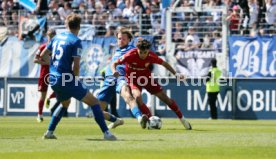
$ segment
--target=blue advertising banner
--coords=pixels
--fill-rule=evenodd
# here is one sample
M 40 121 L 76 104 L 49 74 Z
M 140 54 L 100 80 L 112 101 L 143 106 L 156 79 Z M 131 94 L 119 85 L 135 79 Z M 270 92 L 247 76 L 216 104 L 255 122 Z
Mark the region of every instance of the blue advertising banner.
M 0 114 L 3 114 L 4 110 L 4 78 L 0 78 Z
M 217 105 L 219 119 L 276 119 L 276 89 L 275 85 L 276 79 L 229 79 L 225 80 L 221 80 L 221 90 L 218 96 Z M 164 89 L 165 93 L 176 102 L 185 116 L 189 118 L 209 118 L 210 114 L 205 87 L 205 79 L 188 79 L 185 81 L 178 81 L 175 79 L 163 79 L 157 79 L 159 83 Z M 40 96 L 37 90 L 37 78 L 8 78 L 7 83 L 7 115 L 37 115 L 37 103 Z M 169 107 L 157 98 L 146 91 L 144 89 L 142 93 L 144 103 L 158 116 L 163 117 L 169 117 L 176 118 L 175 113 L 169 109 Z M 70 116 L 74 116 L 76 112 L 78 116 L 92 116 L 91 110 L 87 105 L 72 99 L 69 109 Z M 122 117 L 133 117 L 128 107 L 119 95 L 117 95 L 117 106 L 118 114 Z M 83 82 L 96 97 L 100 89 L 100 79 L 91 79 L 87 81 Z M 0 113 L 3 113 L 4 83 L 4 80 L 0 77 Z M 44 115 L 49 114 L 49 109 L 44 109 Z M 51 102 L 52 106 L 55 102 L 53 98 Z M 52 91 L 50 88 L 49 93 Z
M 274 80 L 251 80 L 245 79 L 233 81 L 228 79 L 229 80 L 221 80 L 221 90 L 217 100 L 218 118 L 223 119 L 276 119 L 275 113 L 276 111 L 276 88 L 272 87 Z M 185 82 L 178 82 L 174 79 L 157 79 L 160 84 L 163 85 L 164 90 L 168 96 L 176 101 L 184 115 L 189 118 L 209 118 L 210 116 L 209 108 L 205 88 L 204 79 L 189 79 Z M 170 110 L 168 106 L 162 102 L 157 97 L 153 97 L 147 91 L 143 90 L 143 100 L 150 109 L 153 108 L 156 115 L 162 117 L 171 117 L 175 118 L 176 116 L 174 112 Z M 117 101 L 117 108 L 118 112 L 121 117 L 132 117 L 132 115 L 121 97 Z M 80 116 L 85 116 L 92 111 L 82 104 L 80 106 Z M 92 85 L 94 86 L 89 86 L 90 91 L 96 96 L 99 91 L 99 86 Z M 259 85 L 265 86 L 256 88 L 251 86 L 261 86 Z
M 24 79 L 20 78 L 8 78 L 7 81 L 7 115 L 29 115 L 33 114 L 30 112 L 37 112 L 38 106 L 37 108 L 37 103 L 39 96 L 37 89 L 37 79 L 35 78 L 28 78 Z
M 36 78 L 7 78 L 7 115 L 26 116 L 36 116 L 38 112 L 38 102 L 40 98 L 41 94 L 38 90 L 38 79 Z M 76 110 L 76 100 L 72 99 L 68 110 L 69 114 L 75 116 Z M 47 116 L 50 113 L 50 109 L 43 108 L 43 115 Z M 55 98 L 51 98 L 50 108 L 55 104 L 56 100 Z M 47 96 L 48 96 L 52 93 L 52 89 L 49 87 L 47 92 Z M 0 83 L 1 85 L 1 80 Z
M 274 79 L 261 79 L 263 80 L 253 79 L 250 80 L 246 79 L 238 79 L 236 82 L 236 95 L 235 99 L 236 103 L 235 102 L 236 107 L 234 111 L 234 115 L 236 119 L 276 119 L 275 112 L 276 114 L 276 88 L 275 84 L 276 80 Z
M 207 95 L 205 91 L 205 85 L 203 79 L 189 79 L 185 82 L 178 82 L 174 79 L 169 80 L 169 82 L 164 79 L 158 79 L 160 83 L 164 84 L 168 83 L 168 85 L 163 87 L 166 94 L 176 102 L 185 116 L 189 118 L 209 118 L 210 116 L 209 108 L 208 106 Z M 231 105 L 232 88 L 231 90 L 232 81 L 226 80 L 221 82 L 222 84 L 220 93 L 218 96 L 217 106 L 218 108 L 218 118 L 232 119 L 232 103 Z M 155 110 L 156 115 L 163 117 L 176 117 L 175 113 L 169 109 L 170 108 L 163 103 L 157 98 L 154 96 Z
M 276 77 L 276 35 L 269 37 L 251 37 L 231 36 L 229 39 L 229 66 L 230 76 L 235 77 Z

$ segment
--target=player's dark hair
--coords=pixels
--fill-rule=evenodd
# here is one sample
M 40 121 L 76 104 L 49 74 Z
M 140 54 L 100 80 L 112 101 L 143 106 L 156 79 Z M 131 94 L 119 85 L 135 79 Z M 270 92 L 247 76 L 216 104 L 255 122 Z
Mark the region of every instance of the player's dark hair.
M 81 28 L 80 27 L 81 21 L 81 17 L 78 15 L 74 13 L 71 14 L 66 17 L 66 18 L 65 22 L 68 27 L 73 30 Z
M 212 68 L 213 67 L 217 67 L 217 61 L 214 57 L 211 61 Z
M 130 40 L 131 41 L 133 37 L 132 33 L 126 28 L 123 27 L 119 29 L 116 33 L 116 34 L 117 39 L 118 37 L 119 32 L 121 34 L 126 34 Z
M 141 39 L 140 41 L 139 39 L 136 45 L 139 50 L 147 50 L 151 48 L 151 43 L 147 40 L 145 39 Z

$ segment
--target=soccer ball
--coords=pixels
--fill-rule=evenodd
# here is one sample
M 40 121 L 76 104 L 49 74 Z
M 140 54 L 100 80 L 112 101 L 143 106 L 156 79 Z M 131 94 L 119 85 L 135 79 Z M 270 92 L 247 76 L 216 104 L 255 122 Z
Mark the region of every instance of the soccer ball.
M 162 125 L 162 123 L 161 119 L 157 116 L 152 116 L 149 118 L 148 129 L 161 129 Z

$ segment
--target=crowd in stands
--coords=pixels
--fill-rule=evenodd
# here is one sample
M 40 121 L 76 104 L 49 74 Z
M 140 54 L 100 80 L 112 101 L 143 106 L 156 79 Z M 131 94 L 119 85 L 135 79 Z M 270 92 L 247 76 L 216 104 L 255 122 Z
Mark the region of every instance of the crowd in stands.
M 25 9 L 25 13 L 43 16 L 47 16 L 47 26 L 62 25 L 64 20 L 67 15 L 73 12 L 81 13 L 83 20 L 83 24 L 90 24 L 94 26 L 96 31 L 96 36 L 112 36 L 118 26 L 128 26 L 136 36 L 141 35 L 151 35 L 158 36 L 160 40 L 165 32 L 165 8 L 162 8 L 162 0 L 51 0 L 48 5 L 40 5 L 34 13 L 28 13 Z M 276 0 L 202 0 L 203 7 L 217 7 L 226 6 L 228 11 L 227 15 L 225 18 L 229 25 L 229 35 L 252 35 L 250 36 L 260 35 L 275 34 L 276 28 Z M 196 48 L 212 48 L 218 46 L 212 42 L 221 37 L 221 27 L 223 20 L 223 16 L 221 12 L 214 12 L 205 13 L 196 12 L 186 13 L 174 13 L 173 18 L 173 33 L 172 37 L 174 42 L 185 42 L 185 46 L 178 46 L 188 50 Z M 9 34 L 17 34 L 18 31 L 19 17 L 22 13 L 23 7 L 19 5 L 18 0 L 2 0 L 0 10 L 0 26 L 5 26 L 9 29 Z M 191 7 L 195 5 L 195 0 L 181 0 L 176 7 Z M 40 0 L 43 4 L 47 3 L 47 0 Z

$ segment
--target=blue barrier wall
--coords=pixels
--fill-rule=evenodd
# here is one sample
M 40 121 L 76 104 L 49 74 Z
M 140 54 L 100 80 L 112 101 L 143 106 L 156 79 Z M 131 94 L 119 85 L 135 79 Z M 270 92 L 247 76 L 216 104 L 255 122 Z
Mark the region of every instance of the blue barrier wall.
M 222 119 L 276 119 L 275 113 L 276 111 L 276 79 L 229 79 L 221 82 L 221 91 L 218 97 L 217 105 L 218 109 L 218 117 Z M 204 79 L 187 79 L 187 81 L 178 83 L 175 79 L 158 79 L 163 87 L 168 96 L 173 98 L 180 107 L 186 117 L 191 118 L 209 118 L 210 115 L 207 103 L 207 97 L 205 90 Z M 37 78 L 8 78 L 7 83 L 7 115 L 35 115 L 37 111 L 37 102 L 39 98 L 39 94 L 37 90 Z M 158 98 L 152 96 L 147 92 L 143 91 L 143 101 L 154 110 L 155 114 L 161 117 L 177 117 L 164 103 L 160 102 Z M 76 100 L 72 100 L 70 108 L 70 116 L 86 116 L 91 111 L 87 105 L 80 103 L 78 107 Z M 121 117 L 130 117 L 132 116 L 124 101 L 120 98 L 117 103 L 118 112 Z M 88 87 L 95 96 L 99 90 L 99 83 L 93 85 L 88 83 Z M 3 102 L 4 80 L 0 78 L 0 86 L 1 94 L 0 107 Z M 45 109 L 45 115 L 49 114 L 49 110 Z M 3 109 L 1 106 L 0 110 L 3 114 Z

